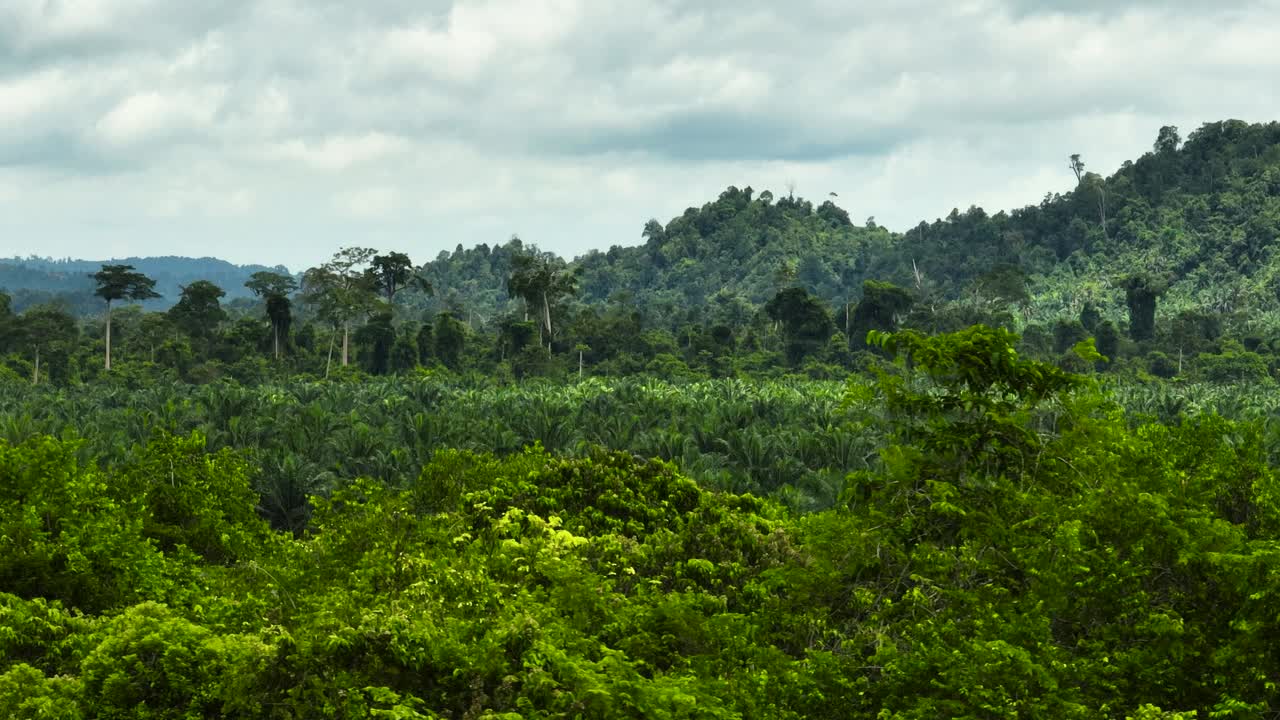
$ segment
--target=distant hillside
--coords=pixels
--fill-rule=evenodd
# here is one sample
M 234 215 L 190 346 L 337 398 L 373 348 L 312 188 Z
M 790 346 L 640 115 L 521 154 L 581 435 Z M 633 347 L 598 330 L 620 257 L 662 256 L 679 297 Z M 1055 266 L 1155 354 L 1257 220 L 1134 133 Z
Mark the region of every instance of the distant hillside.
M 288 273 L 284 266 L 238 265 L 214 258 L 192 258 L 172 256 L 143 258 L 137 257 L 99 261 L 31 257 L 0 258 L 0 290 L 12 296 L 15 312 L 39 303 L 55 301 L 67 304 L 76 314 L 91 314 L 100 311 L 101 301 L 93 297 L 94 283 L 89 276 L 106 263 L 133 265 L 137 270 L 156 280 L 156 290 L 162 297 L 143 304 L 146 309 L 163 310 L 175 303 L 182 287 L 196 280 L 210 280 L 227 291 L 226 301 L 251 296 L 242 284 L 255 272 L 265 270 Z
M 1118 323 L 1125 321 L 1124 279 L 1141 272 L 1163 287 L 1159 315 L 1206 311 L 1253 326 L 1280 326 L 1280 131 L 1280 123 L 1252 124 L 1234 120 L 1203 125 L 1182 141 L 1176 128 L 1162 128 L 1149 152 L 1105 178 L 1089 170 L 1087 154 L 1072 169 L 1067 157 L 1078 148 L 1063 148 L 1063 175 L 1077 171 L 1078 186 L 1066 194 L 1048 194 L 1040 205 L 991 214 L 976 206 L 895 234 L 869 221 L 856 225 L 838 205 L 730 187 L 715 200 L 666 221 L 650 220 L 640 234 L 641 244 L 590 252 L 568 264 L 579 271 L 579 302 L 598 306 L 611 298 L 667 325 L 709 312 L 731 312 L 745 303 L 758 307 L 783 285 L 798 283 L 827 301 L 836 313 L 861 297 L 863 280 L 886 280 L 908 288 L 922 304 L 961 306 L 963 316 L 977 320 L 994 311 L 1013 313 L 1019 326 L 1075 316 L 1089 302 Z M 424 309 L 463 308 L 486 317 L 515 308 L 502 287 L 513 256 L 530 248 L 517 242 L 445 252 L 422 268 L 437 290 L 436 298 L 413 298 Z

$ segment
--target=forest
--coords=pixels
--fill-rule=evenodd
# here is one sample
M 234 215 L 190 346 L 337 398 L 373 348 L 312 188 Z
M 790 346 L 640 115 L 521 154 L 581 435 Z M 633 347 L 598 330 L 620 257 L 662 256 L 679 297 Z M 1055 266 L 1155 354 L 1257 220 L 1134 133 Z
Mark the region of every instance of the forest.
M 1280 599 L 1280 393 L 1280 125 L 1223 121 L 1189 133 L 1162 127 L 1149 152 L 1105 177 L 1064 154 L 1075 189 L 1031 207 L 990 214 L 976 207 L 897 233 L 824 202 L 735 187 L 673 219 L 645 223 L 639 243 L 566 260 L 515 237 L 417 263 L 401 249 L 348 246 L 306 271 L 171 258 L 105 261 L 0 260 L 0 692 L 0 716 L 19 718 L 1019 718 L 1267 718 L 1280 711 Z

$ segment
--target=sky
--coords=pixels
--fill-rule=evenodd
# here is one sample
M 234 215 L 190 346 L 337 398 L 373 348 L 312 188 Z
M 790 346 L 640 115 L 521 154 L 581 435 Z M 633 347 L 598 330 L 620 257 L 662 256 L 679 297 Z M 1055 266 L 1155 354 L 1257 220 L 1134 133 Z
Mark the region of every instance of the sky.
M 1089 169 L 1106 173 L 1149 150 L 1161 125 L 1177 125 L 1185 136 L 1203 123 L 1233 118 L 1254 122 L 1280 121 L 1280 1 L 1080 0 L 790 0 L 359 0 L 0 0 L 0 254 L 102 259 L 139 255 L 190 255 L 304 269 L 349 244 L 406 252 L 420 263 L 456 246 L 503 243 L 512 235 L 567 256 L 641 242 L 643 224 L 713 200 L 730 185 L 825 200 L 833 191 L 852 216 L 901 230 L 976 204 L 992 211 L 1032 204 L 1074 185 L 1066 157 L 1080 152 Z

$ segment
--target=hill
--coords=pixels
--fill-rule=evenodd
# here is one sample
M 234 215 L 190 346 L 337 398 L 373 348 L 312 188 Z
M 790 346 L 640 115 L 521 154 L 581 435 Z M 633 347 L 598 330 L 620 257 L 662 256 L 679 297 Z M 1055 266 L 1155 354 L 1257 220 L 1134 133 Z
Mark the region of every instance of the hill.
M 89 276 L 100 269 L 104 263 L 129 264 L 156 281 L 156 290 L 162 297 L 143 304 L 144 308 L 152 310 L 166 309 L 176 302 L 182 287 L 197 280 L 210 280 L 227 291 L 227 300 L 252 296 L 242 285 L 254 272 L 265 270 L 288 273 L 284 266 L 238 265 L 212 257 L 194 258 L 172 256 L 156 257 L 135 257 L 107 260 L 58 259 L 31 256 L 27 257 L 0 258 L 0 290 L 12 296 L 14 310 L 19 311 L 36 304 L 57 301 L 66 305 L 77 315 L 93 314 L 100 311 L 100 301 L 93 296 L 94 284 Z
M 1076 316 L 1087 303 L 1122 323 L 1127 305 L 1123 281 L 1140 270 L 1164 287 L 1161 315 L 1196 309 L 1229 315 L 1249 308 L 1248 324 L 1273 323 L 1280 306 L 1280 261 L 1274 252 L 1280 233 L 1280 123 L 1252 124 L 1234 120 L 1203 125 L 1182 141 L 1176 128 L 1162 128 L 1149 152 L 1105 178 L 1087 170 L 1077 155 L 1078 186 L 1071 192 L 1047 195 L 1040 204 L 992 214 L 976 206 L 895 234 L 873 222 L 857 226 L 839 206 L 730 186 L 719 198 L 662 223 L 651 219 L 642 230 L 643 244 L 587 253 L 567 264 L 579 274 L 579 299 L 590 306 L 621 297 L 653 318 L 684 318 L 672 310 L 698 311 L 730 299 L 761 305 L 781 287 L 795 282 L 837 309 L 861 298 L 863 282 L 872 278 L 902 285 L 926 303 L 958 302 L 977 307 L 1009 299 L 1019 306 L 1020 325 Z M 512 257 L 528 249 L 516 240 L 505 245 L 444 252 L 421 269 L 440 292 L 430 307 L 462 306 L 489 316 L 509 308 L 503 285 Z

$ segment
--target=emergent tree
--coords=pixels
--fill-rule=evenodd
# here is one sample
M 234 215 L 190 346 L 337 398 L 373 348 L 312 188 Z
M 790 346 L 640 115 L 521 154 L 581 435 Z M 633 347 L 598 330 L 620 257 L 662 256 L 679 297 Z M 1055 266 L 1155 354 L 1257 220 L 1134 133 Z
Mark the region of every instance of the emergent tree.
M 103 264 L 102 270 L 92 275 L 97 286 L 94 294 L 106 301 L 105 335 L 105 356 L 104 367 L 109 372 L 111 368 L 111 332 L 112 302 L 122 300 L 140 301 L 161 296 L 154 291 L 155 281 L 142 273 L 134 272 L 134 266 L 125 264 Z

